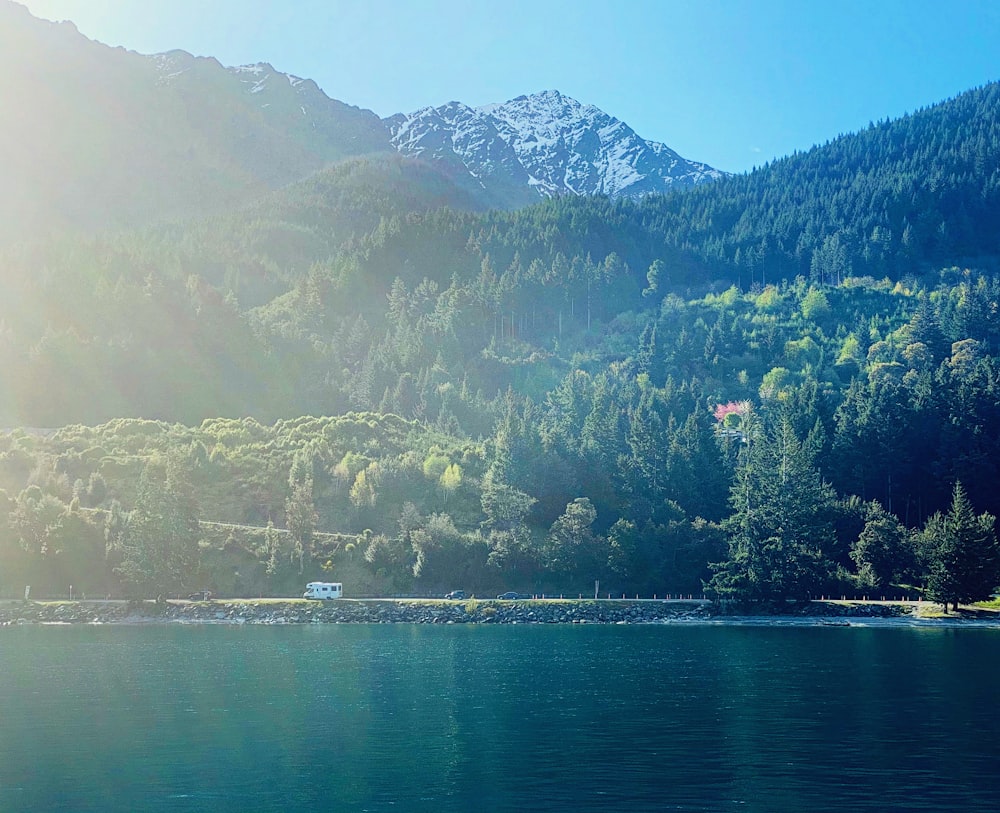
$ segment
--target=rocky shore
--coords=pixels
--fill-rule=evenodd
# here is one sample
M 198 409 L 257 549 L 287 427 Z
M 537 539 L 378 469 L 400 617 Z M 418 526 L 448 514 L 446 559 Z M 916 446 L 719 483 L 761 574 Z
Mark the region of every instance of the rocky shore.
M 172 601 L 160 602 L 146 601 L 10 602 L 0 605 L 0 626 L 23 624 L 204 623 L 259 624 L 363 623 L 460 624 L 633 624 L 736 619 L 747 615 L 701 601 L 561 600 L 515 601 L 477 600 L 455 601 L 342 599 L 330 602 L 294 600 Z M 785 607 L 781 613 L 772 610 L 752 613 L 757 616 L 836 622 L 853 618 L 896 618 L 910 614 L 910 606 L 894 604 L 844 604 L 828 602 L 813 602 Z

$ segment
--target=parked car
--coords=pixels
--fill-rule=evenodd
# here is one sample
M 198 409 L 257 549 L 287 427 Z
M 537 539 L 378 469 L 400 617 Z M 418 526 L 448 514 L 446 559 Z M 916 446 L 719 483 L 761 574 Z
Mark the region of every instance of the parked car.
M 207 590 L 202 590 L 188 595 L 188 600 L 193 601 L 210 601 L 212 598 L 212 592 Z
M 516 600 L 521 598 L 520 594 L 516 592 L 512 591 L 508 591 L 497 596 L 497 599 L 502 600 Z
M 460 600 L 465 598 L 465 592 L 462 590 L 456 590 L 446 594 L 444 599 L 455 600 Z

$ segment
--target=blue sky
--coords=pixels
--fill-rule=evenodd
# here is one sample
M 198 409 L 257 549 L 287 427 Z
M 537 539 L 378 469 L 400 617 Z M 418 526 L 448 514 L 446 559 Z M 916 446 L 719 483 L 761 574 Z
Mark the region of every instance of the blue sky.
M 316 80 L 329 96 L 385 115 L 458 100 L 474 106 L 554 88 L 620 118 L 646 139 L 661 141 L 687 157 L 734 173 L 865 127 L 871 121 L 896 117 L 1000 78 L 1000 3 L 995 0 L 798 0 L 700 0 L 443 0 L 416 2 L 397 0 L 26 0 L 34 15 L 53 20 L 70 19 L 88 37 L 146 54 L 179 48 L 233 65 L 264 61 L 283 71 Z

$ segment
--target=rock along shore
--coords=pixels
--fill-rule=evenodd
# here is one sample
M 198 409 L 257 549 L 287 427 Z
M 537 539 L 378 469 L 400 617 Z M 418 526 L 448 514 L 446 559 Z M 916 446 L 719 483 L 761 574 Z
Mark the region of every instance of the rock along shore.
M 505 601 L 472 599 L 464 601 L 391 600 L 365 600 L 343 599 L 328 602 L 264 600 L 167 601 L 159 603 L 151 601 L 9 602 L 0 604 L 0 626 L 26 624 L 202 623 L 265 624 L 409 623 L 414 624 L 641 624 L 692 621 L 722 621 L 746 617 L 745 613 L 723 612 L 719 607 L 703 601 L 609 600 L 557 600 Z M 812 602 L 787 607 L 781 612 L 755 611 L 754 617 L 813 620 L 820 623 L 857 618 L 897 618 L 909 616 L 911 607 L 897 604 L 843 604 L 828 602 Z

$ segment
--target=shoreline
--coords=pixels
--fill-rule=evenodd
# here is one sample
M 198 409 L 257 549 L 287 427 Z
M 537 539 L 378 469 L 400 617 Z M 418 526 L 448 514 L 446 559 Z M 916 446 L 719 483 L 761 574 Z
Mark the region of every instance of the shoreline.
M 508 601 L 481 599 L 451 601 L 431 599 L 341 599 L 325 602 L 291 599 L 242 599 L 201 601 L 16 601 L 0 602 L 0 627 L 28 625 L 250 624 L 255 625 L 356 624 L 690 624 L 756 626 L 847 626 L 1000 627 L 1000 612 L 969 607 L 948 615 L 932 612 L 940 606 L 922 603 L 818 601 L 788 606 L 786 613 L 749 609 L 745 612 L 726 612 L 705 600 L 571 600 L 553 599 Z

